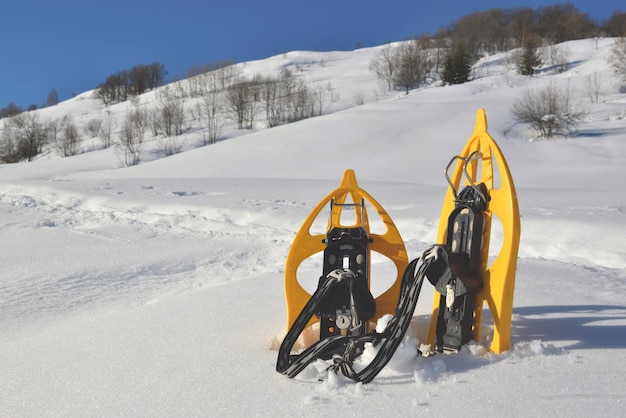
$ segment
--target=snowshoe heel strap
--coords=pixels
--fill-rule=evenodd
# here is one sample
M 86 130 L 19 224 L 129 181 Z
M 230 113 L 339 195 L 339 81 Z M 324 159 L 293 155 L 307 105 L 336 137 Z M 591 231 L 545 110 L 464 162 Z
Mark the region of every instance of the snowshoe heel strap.
M 435 347 L 438 352 L 448 351 L 455 352 L 471 339 L 474 307 L 475 307 L 475 294 L 482 286 L 480 273 L 484 218 L 484 212 L 488 199 L 485 184 L 466 186 L 457 197 L 457 203 L 449 217 L 445 248 L 441 248 L 443 256 L 437 260 L 427 273 L 428 278 L 440 294 L 440 301 L 437 322 Z

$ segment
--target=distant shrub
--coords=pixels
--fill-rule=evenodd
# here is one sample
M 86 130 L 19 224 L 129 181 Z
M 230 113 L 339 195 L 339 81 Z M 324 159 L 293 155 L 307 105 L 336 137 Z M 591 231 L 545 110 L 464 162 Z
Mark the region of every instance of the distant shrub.
M 529 124 L 541 138 L 552 138 L 557 135 L 565 135 L 572 131 L 576 126 L 583 113 L 575 111 L 572 98 L 572 91 L 569 85 L 561 87 L 551 82 L 547 87 L 538 90 L 532 89 L 525 92 L 522 98 L 515 101 L 512 108 L 512 113 L 516 121 Z

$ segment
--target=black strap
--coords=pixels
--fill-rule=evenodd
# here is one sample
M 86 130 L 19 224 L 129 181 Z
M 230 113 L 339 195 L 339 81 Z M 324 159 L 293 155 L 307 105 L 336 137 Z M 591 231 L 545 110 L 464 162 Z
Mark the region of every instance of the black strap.
M 313 294 L 296 319 L 282 342 L 279 352 L 276 368 L 278 372 L 285 374 L 289 377 L 293 377 L 300 373 L 305 367 L 313 361 L 319 358 L 329 358 L 338 353 L 344 351 L 344 346 L 351 337 L 338 335 L 329 337 L 318 341 L 299 354 L 291 354 L 291 351 L 299 336 L 318 309 L 318 305 L 323 301 L 329 292 L 339 283 L 350 280 L 355 277 L 354 274 L 344 274 L 331 272 L 324 281 Z
M 355 372 L 351 364 L 342 364 L 342 373 L 356 382 L 368 383 L 372 381 L 391 359 L 402 341 L 410 325 L 426 272 L 433 258 L 424 258 L 429 255 L 425 251 L 423 256 L 410 262 L 403 275 L 399 299 L 395 314 L 382 333 L 373 332 L 374 345 L 378 347 L 378 351 L 374 359 L 360 372 Z
M 472 337 L 473 314 L 475 309 L 475 295 L 482 285 L 480 270 L 483 239 L 484 213 L 489 196 L 484 182 L 477 185 L 466 186 L 457 197 L 455 207 L 449 217 L 445 246 L 440 246 L 439 253 L 442 255 L 427 273 L 428 279 L 440 294 L 436 331 L 435 351 L 457 352 L 463 344 L 467 343 Z
M 336 371 L 341 370 L 345 376 L 357 382 L 367 383 L 371 382 L 390 360 L 400 344 L 411 322 L 424 278 L 429 267 L 437 258 L 437 245 L 424 252 L 420 258 L 411 261 L 404 272 L 401 284 L 400 294 L 395 315 L 387 325 L 384 331 L 380 333 L 373 331 L 367 334 L 358 336 L 334 336 L 320 340 L 299 354 L 290 354 L 292 349 L 298 337 L 314 314 L 317 305 L 332 288 L 337 281 L 336 276 L 328 277 L 311 297 L 287 334 L 280 348 L 276 367 L 277 371 L 291 378 L 296 376 L 309 364 L 319 358 L 333 358 L 333 364 L 330 369 Z M 353 370 L 353 361 L 362 354 L 365 343 L 372 343 L 379 348 L 374 360 L 360 371 Z

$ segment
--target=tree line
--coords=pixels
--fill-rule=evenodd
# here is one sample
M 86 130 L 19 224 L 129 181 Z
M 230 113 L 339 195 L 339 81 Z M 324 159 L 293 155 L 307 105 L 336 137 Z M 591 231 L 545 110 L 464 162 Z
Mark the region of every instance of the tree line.
M 439 29 L 436 33 L 422 35 L 393 48 L 389 45 L 382 49 L 371 63 L 370 68 L 389 88 L 407 91 L 418 86 L 430 77 L 439 77 L 445 84 L 458 84 L 470 80 L 473 65 L 482 55 L 517 50 L 510 56 L 510 63 L 521 75 L 532 75 L 537 67 L 547 62 L 558 68 L 563 65 L 567 58 L 563 50 L 559 50 L 555 45 L 570 40 L 605 37 L 626 37 L 626 12 L 616 10 L 606 22 L 598 23 L 570 3 L 546 6 L 536 9 L 527 8 L 497 9 L 471 13 Z M 540 48 L 546 49 L 545 58 L 540 57 Z
M 370 63 L 370 69 L 388 90 L 400 90 L 406 92 L 423 84 L 437 81 L 444 84 L 459 84 L 470 80 L 476 63 L 483 56 L 506 51 L 505 65 L 525 76 L 531 76 L 541 67 L 563 73 L 569 65 L 569 52 L 566 47 L 558 44 L 568 40 L 595 39 L 597 43 L 600 38 L 606 36 L 616 37 L 607 63 L 626 81 L 626 12 L 615 12 L 604 24 L 598 24 L 586 14 L 568 3 L 543 7 L 537 10 L 528 8 L 508 9 L 494 9 L 470 14 L 442 28 L 435 34 L 422 36 L 396 44 L 387 44 L 380 49 Z M 517 121 L 529 124 L 539 137 L 548 138 L 567 134 L 576 128 L 584 113 L 574 100 L 574 92 L 571 86 L 552 83 L 544 89 L 527 91 L 514 102 L 511 111 Z M 585 78 L 585 93 L 592 103 L 599 103 L 603 88 L 602 83 L 596 73 Z
M 0 117 L 7 117 L 0 138 L 0 162 L 31 161 L 47 144 L 63 156 L 76 155 L 83 137 L 100 138 L 104 147 L 115 146 L 124 165 L 133 165 L 140 161 L 146 132 L 152 132 L 164 155 L 180 152 L 183 143 L 177 138 L 197 120 L 202 127 L 204 145 L 217 142 L 227 119 L 233 121 L 239 129 L 252 129 L 259 113 L 264 114 L 267 126 L 272 127 L 323 114 L 334 98 L 332 86 L 311 86 L 287 69 L 273 75 L 245 77 L 239 66 L 227 61 L 191 68 L 185 79 L 164 86 L 167 71 L 161 63 L 143 64 L 110 75 L 94 92 L 105 106 L 130 100 L 133 105 L 114 136 L 118 122 L 108 111 L 105 117 L 88 121 L 81 129 L 68 117 L 55 120 L 42 120 L 33 112 L 26 113 L 13 103 L 0 110 Z M 499 9 L 472 13 L 442 28 L 436 33 L 381 47 L 370 63 L 370 69 L 388 90 L 400 90 L 406 92 L 423 84 L 439 80 L 445 84 L 459 84 L 471 79 L 474 63 L 485 54 L 508 51 L 509 64 L 523 75 L 532 75 L 538 66 L 548 62 L 561 72 L 567 65 L 567 51 L 556 46 L 556 42 L 568 40 L 620 34 L 626 35 L 626 12 L 616 12 L 601 26 L 569 3 L 539 8 Z M 544 91 L 528 93 L 516 103 L 512 111 L 519 121 L 533 124 L 540 135 L 547 137 L 571 128 L 576 115 L 571 108 L 571 92 L 552 86 Z M 612 50 L 611 66 L 626 76 L 626 52 L 624 38 Z M 138 105 L 138 95 L 158 88 L 157 101 L 149 108 Z M 598 80 L 589 79 L 588 93 L 598 101 L 600 89 Z M 58 103 L 58 95 L 54 89 L 48 96 L 47 106 Z M 566 114 L 560 117 L 559 104 Z M 199 99 L 188 103 L 187 98 Z
M 119 119 L 110 110 L 103 110 L 100 116 L 78 125 L 68 116 L 58 119 L 44 120 L 35 112 L 19 113 L 6 119 L 0 132 L 0 162 L 7 163 L 32 160 L 45 149 L 56 151 L 62 156 L 76 155 L 80 151 L 83 140 L 87 138 L 99 138 L 102 148 L 114 147 L 123 166 L 134 165 L 140 163 L 147 136 L 151 134 L 163 156 L 171 155 L 181 151 L 183 144 L 179 137 L 194 126 L 202 132 L 202 145 L 216 143 L 227 120 L 235 123 L 238 129 L 253 129 L 256 120 L 260 114 L 265 116 L 267 126 L 272 127 L 323 114 L 333 99 L 332 87 L 329 83 L 323 86 L 311 86 L 287 68 L 274 75 L 259 75 L 249 78 L 244 76 L 241 66 L 226 61 L 191 70 L 188 77 L 155 90 L 155 101 L 141 103 L 141 96 L 129 93 L 139 91 L 131 87 L 123 94 L 128 94 L 129 108 Z M 125 97 L 119 95 L 119 89 L 130 84 L 117 85 L 113 82 L 121 79 L 116 77 L 108 77 L 109 82 L 96 89 L 95 94 L 107 107 L 112 103 L 111 91 L 116 90 L 115 100 L 120 101 Z
M 157 62 L 148 65 L 142 64 L 137 65 L 128 70 L 120 71 L 107 77 L 105 81 L 98 86 L 96 92 L 98 98 L 102 100 L 105 105 L 113 103 L 126 101 L 131 95 L 140 95 L 163 85 L 167 71 L 164 65 Z
M 11 102 L 3 108 L 0 108 L 0 119 L 14 116 L 24 112 L 24 109 L 19 106 L 13 102 Z M 44 108 L 49 106 L 53 106 L 59 103 L 59 96 L 56 89 L 52 89 L 49 93 L 47 97 L 47 101 L 39 107 L 34 104 L 30 106 L 25 110 L 29 111 L 36 110 L 39 108 Z

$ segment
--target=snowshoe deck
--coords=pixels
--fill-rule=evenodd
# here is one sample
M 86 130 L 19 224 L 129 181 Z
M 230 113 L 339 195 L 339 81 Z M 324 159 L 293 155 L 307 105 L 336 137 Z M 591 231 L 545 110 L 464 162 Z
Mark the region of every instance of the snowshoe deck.
M 297 271 L 301 263 L 317 253 L 324 252 L 324 270 L 321 280 L 325 279 L 328 273 L 335 269 L 349 269 L 357 274 L 358 278 L 366 286 L 366 290 L 370 288 L 370 252 L 374 251 L 386 257 L 394 263 L 397 273 L 393 285 L 375 299 L 375 312 L 370 320 L 375 321 L 383 315 L 394 313 L 399 294 L 402 275 L 408 263 L 408 256 L 400 234 L 390 217 L 381 205 L 370 195 L 358 185 L 354 171 L 348 168 L 344 173 L 340 186 L 331 192 L 316 205 L 304 222 L 295 237 L 288 255 L 285 270 L 285 291 L 287 306 L 287 328 L 290 328 L 311 296 L 302 286 L 298 280 Z M 323 210 L 330 205 L 330 212 L 326 234 L 312 234 L 311 229 Z M 367 207 L 373 208 L 387 230 L 380 234 L 370 232 L 370 221 L 368 217 Z M 324 312 L 320 312 L 323 324 L 320 338 L 335 334 L 336 330 L 324 319 Z M 342 213 L 351 209 L 355 212 L 349 218 L 356 221 L 353 225 L 342 224 Z M 318 321 L 318 317 L 311 317 L 307 327 Z
M 518 204 L 514 183 L 504 156 L 496 143 L 487 131 L 487 121 L 484 109 L 478 110 L 473 134 L 458 157 L 458 161 L 452 175 L 449 179 L 450 185 L 445 197 L 442 209 L 437 237 L 437 243 L 448 248 L 453 253 L 461 253 L 470 258 L 462 265 L 468 265 L 466 269 L 479 283 L 480 288 L 473 292 L 474 300 L 465 302 L 464 309 L 471 309 L 471 336 L 474 340 L 479 341 L 482 318 L 483 303 L 487 303 L 494 319 L 494 334 L 490 349 L 497 353 L 509 350 L 514 285 L 520 234 L 520 220 Z M 433 306 L 433 312 L 428 335 L 428 342 L 432 347 L 446 345 L 441 336 L 445 333 L 445 325 L 437 322 L 445 321 L 440 311 L 445 300 L 445 296 L 440 288 L 435 295 Z M 461 187 L 463 181 L 470 189 L 481 187 L 486 207 L 477 215 L 462 204 L 462 191 L 457 197 L 457 192 Z M 488 266 L 489 246 L 492 219 L 495 214 L 502 224 L 503 234 L 502 246 L 494 261 Z M 482 236 L 466 237 L 459 241 L 459 233 L 469 234 L 467 225 L 474 225 L 472 234 L 476 233 L 477 224 L 468 218 L 476 216 L 481 217 Z M 461 242 L 468 247 L 463 249 L 450 248 L 456 242 Z M 466 340 L 467 330 L 458 332 Z M 467 341 L 458 341 L 451 345 L 459 346 Z M 456 226 L 463 225 L 456 231 L 449 231 Z M 469 326 L 466 322 L 460 326 Z

